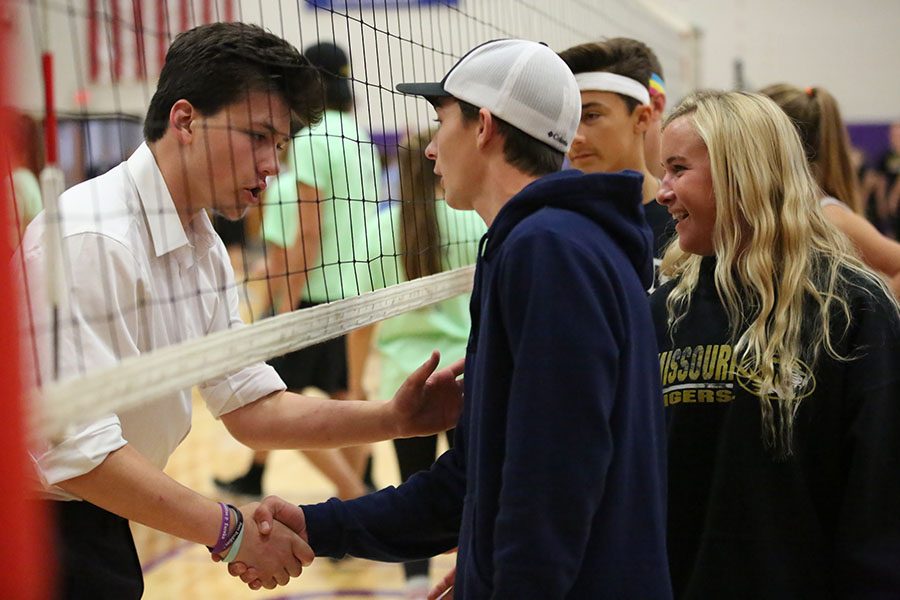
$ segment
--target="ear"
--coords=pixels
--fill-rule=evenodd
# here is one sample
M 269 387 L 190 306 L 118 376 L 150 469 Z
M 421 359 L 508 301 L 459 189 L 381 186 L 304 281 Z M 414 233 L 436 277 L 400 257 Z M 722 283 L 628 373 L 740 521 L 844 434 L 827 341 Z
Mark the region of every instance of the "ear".
M 479 113 L 479 119 L 476 134 L 476 144 L 479 149 L 483 149 L 490 144 L 492 140 L 498 136 L 497 123 L 492 114 L 488 109 L 480 108 Z
M 183 144 L 190 144 L 194 133 L 193 128 L 193 123 L 200 115 L 190 102 L 184 99 L 180 99 L 175 102 L 170 110 L 168 128 L 179 142 Z
M 643 134 L 647 131 L 653 121 L 653 108 L 648 105 L 639 105 L 634 110 L 632 114 L 633 125 L 635 133 Z

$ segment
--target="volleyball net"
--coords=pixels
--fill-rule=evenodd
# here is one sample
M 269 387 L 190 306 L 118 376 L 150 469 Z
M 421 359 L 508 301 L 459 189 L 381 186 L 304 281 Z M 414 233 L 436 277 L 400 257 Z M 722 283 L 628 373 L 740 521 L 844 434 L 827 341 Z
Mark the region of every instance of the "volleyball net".
M 70 425 L 151 401 L 245 367 L 470 290 L 478 241 L 485 229 L 475 217 L 446 208 L 422 152 L 430 136 L 433 111 L 427 103 L 395 92 L 397 82 L 436 81 L 471 47 L 494 38 L 518 37 L 542 41 L 558 52 L 577 43 L 621 35 L 646 42 L 660 58 L 671 103 L 697 86 L 697 34 L 647 0 L 559 0 L 440 0 L 159 0 L 20 0 L 8 2 L 14 70 L 7 74 L 14 123 L 4 176 L 11 200 L 10 250 L 29 246 L 25 226 L 43 205 L 43 230 L 41 272 L 28 272 L 21 251 L 10 260 L 25 278 L 41 279 L 41 294 L 33 295 L 28 284 L 16 293 L 24 341 L 21 347 L 35 434 L 56 437 Z M 236 225 L 215 217 L 212 222 L 227 245 L 234 277 L 226 288 L 212 287 L 171 270 L 166 292 L 127 299 L 113 297 L 115 266 L 74 252 L 60 240 L 76 224 L 63 221 L 75 213 L 104 236 L 124 216 L 108 212 L 109 201 L 93 190 L 81 194 L 83 205 L 74 210 L 59 207 L 59 192 L 115 168 L 141 145 L 143 121 L 169 46 L 176 35 L 201 23 L 239 21 L 260 25 L 303 51 L 326 42 L 344 51 L 349 70 L 340 74 L 350 93 L 348 110 L 327 110 L 323 123 L 300 130 L 280 156 L 280 175 L 269 177 L 259 203 Z M 237 297 L 246 326 L 230 325 L 210 331 L 178 332 L 166 346 L 140 352 L 143 342 L 130 345 L 99 366 L 74 343 L 60 344 L 66 329 L 88 318 L 93 328 L 115 330 L 117 319 L 129 320 L 140 330 L 152 303 L 203 302 L 210 295 L 225 307 Z M 99 282 L 91 297 L 103 305 L 86 316 L 73 314 L 68 302 L 86 277 Z M 214 177 L 215 167 L 190 174 L 192 178 Z M 437 227 L 421 229 L 417 216 L 433 219 Z M 312 199 L 304 198 L 302 184 L 316 192 Z

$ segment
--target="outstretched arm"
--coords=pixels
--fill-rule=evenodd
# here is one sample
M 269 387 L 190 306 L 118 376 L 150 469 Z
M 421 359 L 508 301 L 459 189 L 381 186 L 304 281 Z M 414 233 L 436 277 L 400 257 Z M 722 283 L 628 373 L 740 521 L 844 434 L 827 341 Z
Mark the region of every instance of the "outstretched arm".
M 103 462 L 91 471 L 58 484 L 64 490 L 115 514 L 190 541 L 213 547 L 218 542 L 222 520 L 222 512 L 219 504 L 193 491 L 170 478 L 130 446 L 126 445 L 107 456 Z M 239 509 L 243 513 L 245 529 L 237 559 L 255 566 L 262 584 L 268 587 L 285 583 L 290 577 L 299 575 L 303 566 L 310 564 L 314 555 L 306 542 L 286 527 L 277 524 L 268 537 L 261 536 L 252 517 L 256 505 L 249 505 Z
M 465 488 L 464 468 L 459 462 L 459 455 L 454 448 L 441 456 L 430 471 L 418 473 L 398 488 L 390 487 L 368 496 L 349 501 L 333 499 L 321 504 L 297 507 L 277 498 L 267 498 L 256 510 L 255 517 L 262 532 L 281 521 L 321 550 L 318 555 L 341 557 L 347 554 L 363 558 L 386 561 L 401 561 L 429 557 L 451 549 L 456 546 Z M 229 573 L 240 578 L 254 590 L 263 587 L 258 570 L 250 565 L 235 562 L 229 565 Z
M 465 470 L 460 449 L 456 448 L 444 454 L 430 471 L 418 474 L 399 488 L 388 488 L 372 495 L 346 502 L 335 500 L 306 508 L 312 515 L 312 527 L 308 527 L 305 512 L 276 498 L 267 498 L 256 512 L 256 518 L 263 533 L 278 519 L 306 539 L 313 534 L 325 556 L 342 556 L 350 552 L 357 556 L 383 560 L 403 560 L 427 556 L 455 547 L 465 488 Z M 461 401 L 462 383 L 456 379 L 463 369 L 462 360 L 429 376 L 423 385 L 414 373 L 405 383 L 398 396 L 449 396 Z M 239 577 L 254 590 L 262 586 L 257 571 L 245 565 L 235 563 L 228 570 Z
M 463 371 L 461 361 L 446 369 L 435 372 L 440 356 L 436 352 L 407 379 L 391 401 L 385 403 L 347 400 L 340 402 L 325 399 L 302 396 L 289 392 L 278 392 L 224 415 L 222 421 L 236 439 L 256 449 L 296 448 L 307 449 L 341 447 L 397 438 L 425 435 L 448 430 L 455 425 L 463 402 L 456 377 Z

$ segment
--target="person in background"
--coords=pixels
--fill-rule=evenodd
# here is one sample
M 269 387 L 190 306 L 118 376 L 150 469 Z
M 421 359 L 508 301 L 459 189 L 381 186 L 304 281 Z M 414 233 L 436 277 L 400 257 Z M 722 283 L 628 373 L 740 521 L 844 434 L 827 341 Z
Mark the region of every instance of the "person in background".
M 646 44 L 630 38 L 613 38 L 606 40 L 611 46 L 625 49 L 633 47 L 635 52 L 639 54 L 646 53 L 651 72 L 648 84 L 648 90 L 650 94 L 651 120 L 651 125 L 647 130 L 644 140 L 645 156 L 645 164 L 650 171 L 657 179 L 661 179 L 664 173 L 664 169 L 660 159 L 660 133 L 667 102 L 667 91 L 662 64 L 654 51 Z
M 851 144 L 849 148 L 850 161 L 859 183 L 862 212 L 863 216 L 870 222 L 883 234 L 894 239 L 890 208 L 887 203 L 887 189 L 885 176 L 876 169 L 869 165 L 864 150 Z
M 668 249 L 661 269 L 670 279 L 651 295 L 668 428 L 668 552 L 675 597 L 684 600 L 723 598 L 889 598 L 900 589 L 900 477 L 900 313 L 897 302 L 878 275 L 857 258 L 845 236 L 831 226 L 818 206 L 822 198 L 794 124 L 774 102 L 763 95 L 738 92 L 705 92 L 686 98 L 664 121 L 661 149 L 666 172 L 658 198 L 676 221 L 677 242 Z
M 886 202 L 893 222 L 893 230 L 896 237 L 900 237 L 900 120 L 892 123 L 889 128 L 889 149 L 880 159 L 877 169 L 886 179 L 887 198 Z
M 652 132 L 657 133 L 665 100 L 662 88 L 659 62 L 652 50 L 640 41 L 621 37 L 599 42 L 581 44 L 559 53 L 575 75 L 581 94 L 581 123 L 567 156 L 572 166 L 588 173 L 611 173 L 627 169 L 639 172 L 644 176 L 642 190 L 644 214 L 654 233 L 654 258 L 657 266 L 667 244 L 673 236 L 674 226 L 666 210 L 655 201 L 660 182 L 647 161 L 650 155 L 655 164 L 659 163 L 658 136 L 650 137 Z
M 376 211 L 381 170 L 379 156 L 367 132 L 358 123 L 353 112 L 353 99 L 347 55 L 341 48 L 329 42 L 321 42 L 305 49 L 304 56 L 321 71 L 325 112 L 322 122 L 303 129 L 292 143 L 293 149 L 288 161 L 293 170 L 279 176 L 273 196 L 263 209 L 263 236 L 267 245 L 267 273 L 276 313 L 306 308 L 352 296 L 371 289 L 371 280 L 359 267 L 368 264 L 366 230 Z M 290 390 L 299 391 L 314 385 L 335 398 L 365 399 L 362 388 L 349 389 L 348 379 L 359 380 L 367 347 L 361 333 L 355 332 L 273 359 L 272 364 Z M 308 459 L 336 485 L 339 498 L 353 498 L 364 493 L 369 447 L 354 447 L 337 450 L 304 452 Z M 219 491 L 259 498 L 268 452 L 256 452 L 247 472 L 230 481 L 213 479 Z
M 865 263 L 888 278 L 895 293 L 900 298 L 900 243 L 883 235 L 862 216 L 861 198 L 856 173 L 851 161 L 849 140 L 836 99 L 822 87 L 801 88 L 786 84 L 774 84 L 760 91 L 775 101 L 796 125 L 814 176 L 822 192 L 819 205 L 830 222 L 847 235 Z
M 8 161 L 3 167 L 3 179 L 7 187 L 7 199 L 15 209 L 10 212 L 10 219 L 13 226 L 13 234 L 10 238 L 17 246 L 27 226 L 43 208 L 41 191 L 37 176 L 37 148 L 40 142 L 37 123 L 28 115 L 14 109 L 7 108 L 2 110 L 1 118 L 5 121 L 9 134 L 5 141 L 7 146 L 5 155 Z

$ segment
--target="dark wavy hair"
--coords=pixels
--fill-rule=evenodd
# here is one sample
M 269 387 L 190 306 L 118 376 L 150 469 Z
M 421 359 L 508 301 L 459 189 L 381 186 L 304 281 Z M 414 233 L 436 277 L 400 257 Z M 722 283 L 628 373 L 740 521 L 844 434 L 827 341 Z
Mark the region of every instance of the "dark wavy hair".
M 309 91 L 321 88 L 320 77 L 316 68 L 288 42 L 256 25 L 236 22 L 201 25 L 178 35 L 169 48 L 156 91 L 150 103 L 144 125 L 144 137 L 149 143 L 159 140 L 165 133 L 171 108 L 179 99 L 185 99 L 204 114 L 211 115 L 245 97 L 249 92 L 271 92 L 279 95 L 292 110 L 291 134 L 320 120 L 322 112 L 322 96 Z

